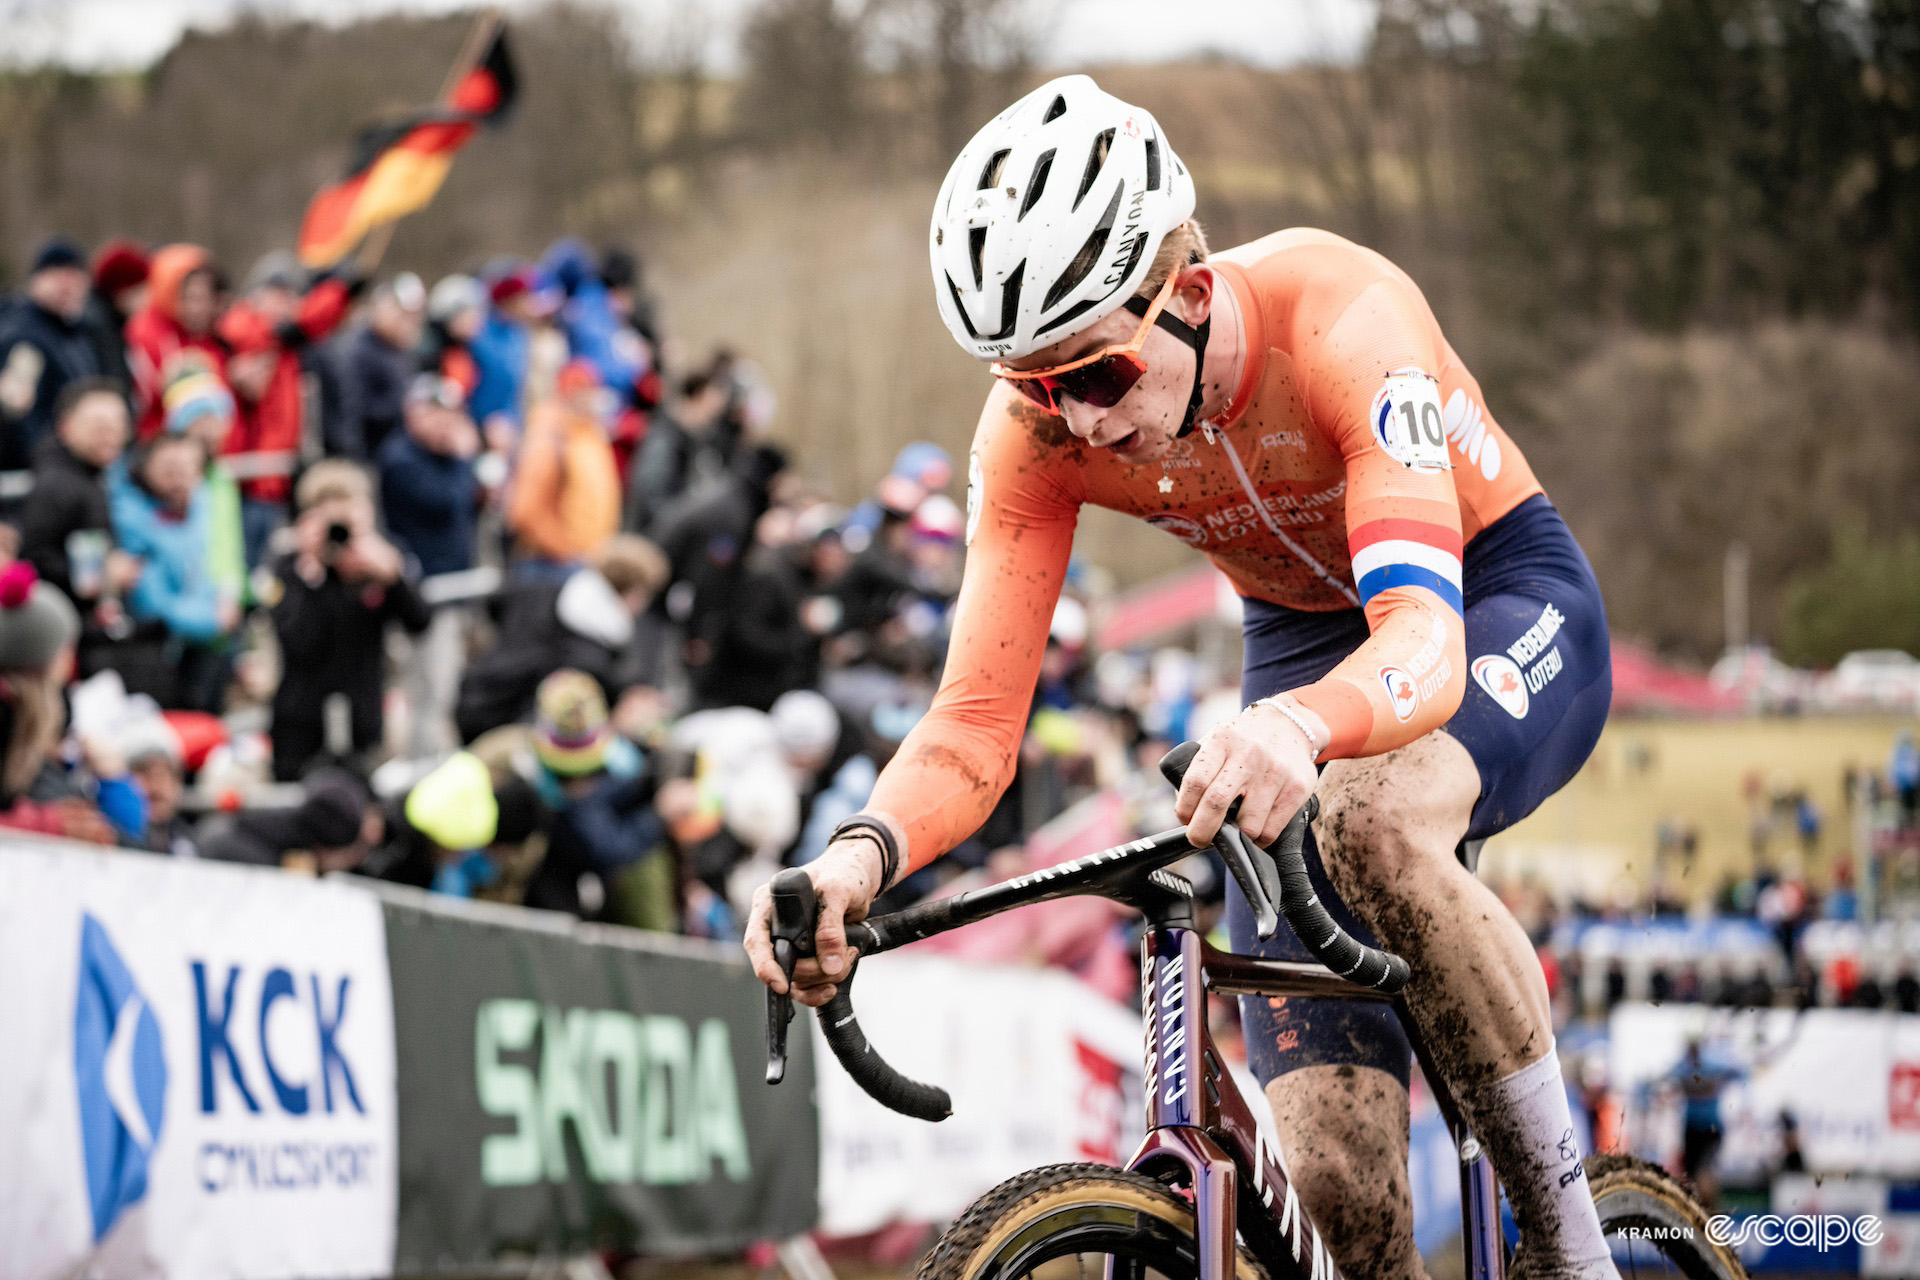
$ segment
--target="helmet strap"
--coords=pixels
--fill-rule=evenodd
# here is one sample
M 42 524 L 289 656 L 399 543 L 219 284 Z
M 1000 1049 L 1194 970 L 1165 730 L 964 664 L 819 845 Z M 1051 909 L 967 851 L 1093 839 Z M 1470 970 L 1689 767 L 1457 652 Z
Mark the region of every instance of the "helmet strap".
M 1196 328 L 1164 308 L 1155 318 L 1155 326 L 1167 331 L 1191 347 L 1195 355 L 1195 370 L 1188 404 L 1176 437 L 1183 438 L 1191 434 L 1196 427 L 1203 396 L 1205 352 L 1210 333 L 1211 313 Z M 1143 317 L 1151 304 L 1149 299 L 1135 295 L 1122 304 L 1126 310 Z

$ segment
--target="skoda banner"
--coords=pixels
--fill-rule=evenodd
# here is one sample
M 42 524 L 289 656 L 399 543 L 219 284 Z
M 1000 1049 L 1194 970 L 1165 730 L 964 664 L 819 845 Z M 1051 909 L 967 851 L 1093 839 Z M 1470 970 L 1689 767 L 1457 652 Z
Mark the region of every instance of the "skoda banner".
M 536 915 L 439 906 L 425 896 L 390 892 L 386 906 L 400 1070 L 401 1201 L 396 1266 L 401 1273 L 444 1271 L 509 1255 L 555 1255 L 602 1247 L 666 1254 L 720 1251 L 803 1233 L 816 1222 L 819 1149 L 810 1038 L 796 1021 L 787 1080 L 776 1089 L 764 1084 L 764 996 L 738 949 L 614 930 L 527 928 Z
M 10 842 L 0 855 L 0 1022 L 0 1132 L 8 1136 L 8 1157 L 0 1163 L 0 1275 L 21 1280 L 55 1276 L 342 1277 L 390 1274 L 393 1257 L 397 1162 L 392 1011 L 380 904 L 368 893 L 300 878 L 151 857 Z

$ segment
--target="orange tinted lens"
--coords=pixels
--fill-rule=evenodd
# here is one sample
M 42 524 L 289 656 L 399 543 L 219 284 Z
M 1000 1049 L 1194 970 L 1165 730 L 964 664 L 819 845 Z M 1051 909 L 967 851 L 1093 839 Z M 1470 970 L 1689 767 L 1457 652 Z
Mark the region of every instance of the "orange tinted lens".
M 1026 399 L 1050 413 L 1058 413 L 1049 379 L 1033 378 L 1010 378 L 1006 380 Z
M 1060 391 L 1093 407 L 1107 408 L 1117 404 L 1138 381 L 1145 371 L 1145 363 L 1135 354 L 1120 352 L 1088 365 L 1061 373 L 1054 378 Z

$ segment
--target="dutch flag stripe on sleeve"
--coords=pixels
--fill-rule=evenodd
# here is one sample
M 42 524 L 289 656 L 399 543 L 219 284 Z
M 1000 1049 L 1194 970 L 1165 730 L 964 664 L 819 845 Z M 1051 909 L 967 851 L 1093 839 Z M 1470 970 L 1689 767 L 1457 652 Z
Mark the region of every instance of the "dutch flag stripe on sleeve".
M 1420 586 L 1434 592 L 1457 613 L 1464 614 L 1461 565 L 1462 535 L 1443 526 L 1411 519 L 1380 519 L 1360 525 L 1349 536 L 1353 574 L 1363 605 L 1384 590 L 1400 586 Z

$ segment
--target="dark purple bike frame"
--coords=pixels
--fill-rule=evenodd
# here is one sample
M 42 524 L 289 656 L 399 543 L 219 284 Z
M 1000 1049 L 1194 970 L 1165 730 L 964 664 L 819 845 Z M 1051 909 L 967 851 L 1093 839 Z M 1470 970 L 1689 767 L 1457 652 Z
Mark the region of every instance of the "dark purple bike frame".
M 1019 907 L 1078 894 L 1097 894 L 1139 909 L 1149 922 L 1143 945 L 1146 1137 L 1128 1167 L 1168 1183 L 1193 1188 L 1199 1280 L 1233 1280 L 1236 1231 L 1277 1280 L 1339 1280 L 1339 1273 L 1277 1157 L 1262 1143 L 1253 1114 L 1222 1063 L 1207 1030 L 1208 994 L 1386 1001 L 1393 1005 L 1459 1153 L 1466 1280 L 1504 1280 L 1505 1256 L 1496 1179 L 1402 1002 L 1344 979 L 1323 965 L 1223 953 L 1209 946 L 1193 926 L 1191 885 L 1161 869 L 1192 852 L 1184 830 L 1177 828 L 1067 863 L 849 926 L 849 937 L 864 955 L 876 954 Z M 858 1031 L 841 1059 L 857 1081 L 870 1074 L 877 1060 Z M 840 1031 L 855 1023 L 849 999 Z M 1111 1256 L 1105 1280 L 1117 1280 Z M 928 1089 L 901 1079 L 907 1089 Z
M 1277 1158 L 1261 1138 L 1251 1110 L 1218 1056 L 1208 1031 L 1207 994 L 1321 997 L 1377 1001 L 1389 998 L 1348 983 L 1318 964 L 1261 959 L 1218 952 L 1191 927 L 1171 922 L 1151 929 L 1143 943 L 1146 1138 L 1129 1163 L 1129 1169 L 1188 1184 L 1193 1190 L 1200 1280 L 1232 1280 L 1236 1231 L 1277 1280 L 1338 1280 L 1339 1273 Z M 1491 1165 L 1468 1129 L 1411 1020 L 1396 1000 L 1394 1004 L 1461 1155 L 1462 1228 L 1467 1280 L 1504 1280 L 1504 1253 L 1497 1186 Z

